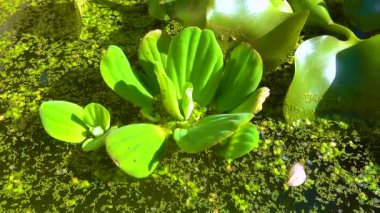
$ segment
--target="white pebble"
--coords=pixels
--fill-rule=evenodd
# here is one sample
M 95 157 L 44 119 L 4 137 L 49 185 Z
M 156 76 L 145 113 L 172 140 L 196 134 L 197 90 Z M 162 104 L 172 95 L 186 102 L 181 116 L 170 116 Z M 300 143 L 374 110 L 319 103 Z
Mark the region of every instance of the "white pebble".
M 305 172 L 304 167 L 303 165 L 299 163 L 295 163 L 291 168 L 289 171 L 289 180 L 287 181 L 287 185 L 293 187 L 298 186 L 304 183 L 305 182 L 307 177 Z

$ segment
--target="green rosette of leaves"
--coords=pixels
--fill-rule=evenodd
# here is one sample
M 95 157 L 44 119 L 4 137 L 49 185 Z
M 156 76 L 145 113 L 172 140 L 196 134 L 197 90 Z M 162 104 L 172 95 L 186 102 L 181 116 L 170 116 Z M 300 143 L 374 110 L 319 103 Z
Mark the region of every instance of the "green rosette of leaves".
M 320 116 L 324 117 L 329 116 L 342 116 L 354 118 L 375 119 L 380 119 L 380 71 L 380 63 L 379 59 L 380 49 L 380 35 L 376 35 L 367 39 L 363 40 L 358 39 L 348 28 L 332 22 L 327 12 L 325 8 L 318 5 L 308 4 L 307 7 L 316 14 L 310 13 L 315 18 L 313 23 L 318 23 L 331 32 L 347 38 L 346 40 L 341 40 L 333 36 L 323 35 L 304 41 L 297 49 L 295 55 L 295 74 L 286 96 L 284 104 L 284 113 L 287 120 L 295 120 L 303 118 L 313 119 Z
M 305 11 L 294 13 L 289 5 L 286 1 L 278 0 L 168 0 L 164 1 L 160 0 L 149 0 L 149 10 L 151 15 L 157 18 L 167 20 L 170 18 L 176 19 L 186 26 L 196 26 L 211 29 L 216 33 L 224 49 L 229 49 L 241 42 L 246 42 L 253 46 L 260 54 L 263 60 L 265 70 L 270 71 L 278 66 L 288 55 L 295 47 L 302 29 L 309 13 Z
M 249 123 L 253 116 L 261 110 L 263 103 L 269 94 L 269 89 L 265 87 L 257 89 L 262 76 L 262 62 L 258 53 L 248 44 L 242 43 L 232 50 L 225 66 L 222 51 L 213 32 L 209 30 L 202 30 L 196 27 L 188 27 L 173 38 L 159 30 L 150 31 L 141 41 L 138 56 L 143 71 L 138 72 L 133 69 L 120 47 L 110 46 L 102 59 L 100 68 L 102 77 L 108 86 L 117 94 L 141 109 L 141 113 L 146 118 L 143 123 L 131 124 L 119 128 L 115 127 L 110 128 L 109 111 L 97 104 L 91 104 L 83 108 L 73 103 L 60 101 L 49 101 L 42 104 L 40 110 L 41 119 L 46 131 L 56 139 L 68 142 L 79 143 L 83 142 L 83 149 L 87 151 L 96 149 L 105 144 L 107 152 L 118 167 L 129 175 L 139 178 L 148 177 L 157 166 L 171 135 L 179 148 L 185 152 L 192 153 L 200 152 L 215 146 L 221 156 L 229 160 L 233 160 L 246 154 L 258 146 L 259 138 L 258 131 L 254 125 Z
M 39 111 L 41 120 L 45 131 L 54 138 L 63 141 L 71 143 L 83 143 L 81 148 L 85 151 L 95 150 L 104 145 L 106 136 L 110 131 L 110 115 L 107 109 L 101 105 L 96 103 L 91 103 L 85 106 L 84 108 L 74 103 L 63 101 L 48 101 L 41 104 Z

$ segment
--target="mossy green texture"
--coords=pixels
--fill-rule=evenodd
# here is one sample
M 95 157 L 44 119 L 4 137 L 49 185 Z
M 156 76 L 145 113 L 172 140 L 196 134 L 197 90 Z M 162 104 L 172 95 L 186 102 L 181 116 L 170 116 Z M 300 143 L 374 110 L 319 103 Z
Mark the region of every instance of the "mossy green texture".
M 35 15 L 25 16 L 0 35 L 0 74 L 0 212 L 214 212 L 307 212 L 340 211 L 375 212 L 380 206 L 378 143 L 380 139 L 380 127 L 378 123 L 369 123 L 324 120 L 284 123 L 281 113 L 281 104 L 290 82 L 293 67 L 291 57 L 275 72 L 263 79 L 262 84 L 271 88 L 271 96 L 260 115 L 252 120 L 260 129 L 261 139 L 259 149 L 229 164 L 211 150 L 200 154 L 187 154 L 178 150 L 173 143 L 169 143 L 168 151 L 151 177 L 142 180 L 129 177 L 113 165 L 104 150 L 84 153 L 79 146 L 59 142 L 45 133 L 38 116 L 38 108 L 42 101 L 53 99 L 71 101 L 84 106 L 91 102 L 100 103 L 109 109 L 113 125 L 135 123 L 138 119 L 138 110 L 117 96 L 104 84 L 99 71 L 99 62 L 109 44 L 120 45 L 131 61 L 131 65 L 136 67 L 138 42 L 148 30 L 165 27 L 174 31 L 182 27 L 174 23 L 167 26 L 156 21 L 147 15 L 146 1 L 111 0 L 107 1 L 88 0 L 82 18 L 83 24 L 80 36 L 73 31 L 59 30 L 65 23 L 49 21 L 58 6 L 52 1 L 33 0 L 25 1 L 26 7 L 19 0 L 13 4 L 0 0 L 1 23 L 16 13 Z M 290 188 L 286 186 L 287 171 L 296 162 L 303 163 L 307 174 L 307 181 L 299 187 Z M 31 29 L 29 24 L 34 21 L 33 17 L 39 17 L 43 28 Z M 59 4 L 68 4 L 72 1 L 60 1 Z M 45 34 L 54 31 L 54 36 Z

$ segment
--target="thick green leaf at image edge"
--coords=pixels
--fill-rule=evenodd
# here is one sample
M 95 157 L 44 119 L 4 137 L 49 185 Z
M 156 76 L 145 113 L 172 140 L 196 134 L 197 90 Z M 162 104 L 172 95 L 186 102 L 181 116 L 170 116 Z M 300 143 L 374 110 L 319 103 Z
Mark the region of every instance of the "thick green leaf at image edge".
M 380 34 L 365 40 L 358 40 L 353 37 L 346 41 L 341 41 L 331 36 L 321 36 L 307 40 L 300 45 L 295 54 L 295 74 L 286 96 L 284 104 L 284 113 L 287 120 L 295 120 L 303 118 L 313 119 L 317 117 L 323 116 L 339 115 L 353 118 L 376 119 L 380 119 L 380 95 L 379 91 L 380 85 L 380 62 L 379 58 L 380 52 Z
M 165 147 L 166 137 L 165 131 L 159 126 L 151 124 L 141 123 L 143 124 L 133 124 L 122 127 L 109 134 L 106 139 L 106 151 L 118 167 L 127 174 L 137 178 L 141 178 L 146 177 L 151 174 L 157 166 L 161 156 Z
M 173 134 L 173 137 L 179 147 L 184 151 L 190 153 L 195 153 L 203 151 L 211 147 L 225 139 L 230 136 L 234 134 L 235 130 L 240 126 L 248 122 L 254 115 L 250 113 L 236 113 L 234 114 L 222 114 L 212 115 L 205 117 L 197 124 L 189 129 L 176 128 Z
M 39 112 L 43 127 L 48 134 L 54 138 L 58 140 L 74 143 L 79 143 L 83 142 L 86 138 L 88 133 L 88 129 L 82 120 L 83 114 L 83 108 L 76 104 L 64 101 L 48 101 L 42 103 L 40 107 Z

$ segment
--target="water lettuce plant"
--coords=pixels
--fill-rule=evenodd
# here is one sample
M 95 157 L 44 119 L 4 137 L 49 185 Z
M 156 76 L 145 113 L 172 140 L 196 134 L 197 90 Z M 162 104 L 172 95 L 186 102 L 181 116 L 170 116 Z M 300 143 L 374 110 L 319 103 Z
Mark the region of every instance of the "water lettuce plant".
M 190 153 L 198 153 L 214 146 L 218 154 L 228 160 L 239 158 L 258 146 L 259 138 L 259 133 L 255 126 L 249 122 L 257 112 L 261 110 L 263 102 L 269 96 L 269 89 L 264 87 L 257 89 L 262 76 L 262 63 L 260 55 L 248 44 L 244 43 L 238 45 L 229 54 L 229 58 L 225 62 L 222 51 L 213 32 L 209 30 L 202 30 L 196 27 L 188 27 L 174 37 L 170 37 L 167 33 L 157 30 L 151 31 L 141 40 L 138 57 L 143 71 L 135 71 L 130 64 L 122 49 L 116 46 L 109 47 L 100 64 L 101 75 L 108 86 L 117 94 L 141 109 L 141 113 L 145 119 L 140 123 L 129 124 L 121 127 L 110 127 L 110 114 L 101 104 L 91 103 L 84 107 L 65 101 L 45 101 L 40 108 L 40 115 L 42 123 L 47 133 L 58 140 L 74 143 L 82 143 L 82 150 L 87 151 L 95 150 L 105 145 L 107 152 L 116 165 L 129 175 L 139 178 L 146 177 L 156 168 L 168 142 L 173 139 L 181 150 Z
M 151 15 L 157 18 L 167 20 L 170 18 L 176 19 L 186 26 L 196 26 L 213 30 L 218 36 L 224 48 L 228 49 L 242 41 L 251 44 L 260 54 L 263 60 L 265 71 L 270 71 L 278 66 L 288 55 L 295 47 L 302 29 L 308 16 L 308 11 L 303 10 L 299 12 L 293 13 L 292 9 L 286 1 L 278 0 L 186 0 L 149 0 L 149 10 Z
M 286 96 L 284 104 L 284 111 L 285 117 L 289 120 L 295 120 L 301 118 L 313 119 L 318 116 L 325 116 L 338 114 L 343 116 L 380 119 L 380 95 L 379 91 L 380 85 L 380 64 L 378 55 L 380 54 L 380 35 L 376 35 L 364 40 L 357 38 L 353 32 L 345 27 L 332 21 L 326 8 L 321 6 L 321 0 L 316 1 L 290 1 L 293 7 L 300 9 L 306 9 L 310 10 L 311 23 L 322 26 L 330 32 L 335 35 L 346 38 L 346 40 L 342 40 L 334 36 L 326 35 L 315 37 L 304 41 L 297 49 L 295 55 L 295 74 Z

